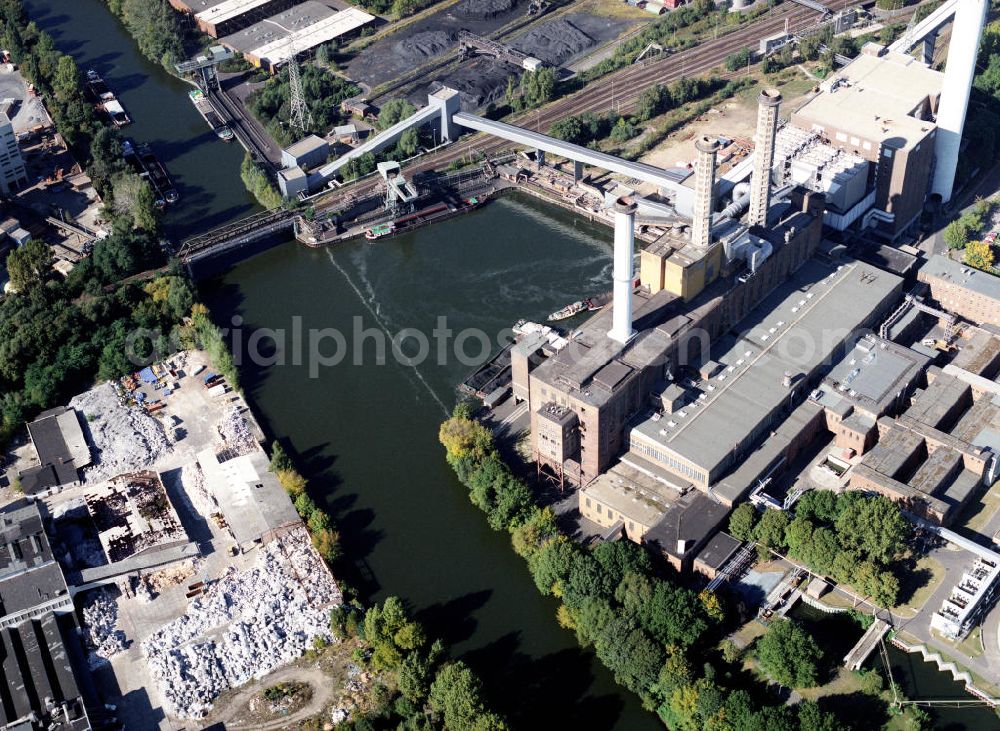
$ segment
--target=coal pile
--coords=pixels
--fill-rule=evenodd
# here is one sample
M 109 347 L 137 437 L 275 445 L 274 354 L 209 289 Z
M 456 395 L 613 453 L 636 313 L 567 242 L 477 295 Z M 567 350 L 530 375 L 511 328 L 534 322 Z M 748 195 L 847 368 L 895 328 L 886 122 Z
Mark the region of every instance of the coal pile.
M 517 6 L 517 0 L 464 0 L 453 8 L 454 14 L 460 17 L 480 20 L 491 20 L 510 12 Z
M 521 74 L 519 70 L 514 70 L 506 64 L 490 57 L 479 57 L 474 61 L 464 64 L 443 78 L 439 79 L 439 83 L 460 91 L 462 110 L 467 111 L 474 111 L 500 101 L 504 96 L 508 77 L 512 76 L 518 81 Z M 421 90 L 420 94 L 426 97 L 426 91 Z M 435 84 L 432 89 L 439 85 Z
M 513 45 L 525 54 L 538 58 L 551 65 L 557 66 L 594 45 L 597 41 L 568 20 L 560 18 L 530 29 L 516 40 Z
M 394 43 L 392 47 L 392 53 L 401 61 L 411 64 L 419 64 L 439 54 L 455 45 L 457 41 L 457 34 L 441 30 L 428 30 L 411 35 Z

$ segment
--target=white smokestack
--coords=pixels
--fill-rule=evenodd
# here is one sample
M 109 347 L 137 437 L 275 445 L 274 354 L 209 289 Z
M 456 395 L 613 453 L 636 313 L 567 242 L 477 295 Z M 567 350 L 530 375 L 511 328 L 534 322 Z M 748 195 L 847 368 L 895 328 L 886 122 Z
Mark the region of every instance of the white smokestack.
M 753 168 L 751 179 L 750 203 L 748 221 L 750 225 L 766 226 L 770 202 L 771 180 L 779 107 L 782 99 L 780 92 L 775 89 L 763 89 L 758 98 L 758 109 Z
M 607 335 L 612 339 L 624 345 L 632 336 L 632 296 L 634 273 L 634 223 L 636 204 L 630 197 L 621 197 L 614 204 L 615 221 L 614 230 L 613 275 L 614 284 L 613 317 L 613 328 Z
M 695 187 L 692 216 L 691 243 L 697 246 L 707 247 L 711 241 L 711 221 L 714 205 L 714 187 L 717 152 L 722 147 L 717 139 L 702 135 L 695 143 L 697 154 L 696 160 Z
M 937 116 L 937 127 L 935 148 L 936 164 L 931 192 L 939 194 L 943 203 L 951 199 L 962 133 L 964 126 L 971 87 L 975 73 L 979 45 L 988 6 L 987 0 L 959 0 L 956 7 L 945 71 L 944 81 Z

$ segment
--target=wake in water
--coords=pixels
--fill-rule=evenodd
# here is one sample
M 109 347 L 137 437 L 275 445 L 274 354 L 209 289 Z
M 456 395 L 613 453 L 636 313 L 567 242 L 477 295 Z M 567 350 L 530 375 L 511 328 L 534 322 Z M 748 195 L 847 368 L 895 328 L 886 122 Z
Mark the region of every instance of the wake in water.
M 326 252 L 331 263 L 344 278 L 359 300 L 377 323 L 379 327 L 386 335 L 391 343 L 393 335 L 377 310 L 378 305 L 375 301 L 375 292 L 369 283 L 367 288 L 371 291 L 371 299 L 366 298 L 359 287 L 354 283 L 348 273 L 335 259 L 331 250 L 327 247 Z M 448 415 L 449 411 L 445 404 L 433 389 L 414 364 L 409 367 L 433 399 L 440 407 L 444 415 Z

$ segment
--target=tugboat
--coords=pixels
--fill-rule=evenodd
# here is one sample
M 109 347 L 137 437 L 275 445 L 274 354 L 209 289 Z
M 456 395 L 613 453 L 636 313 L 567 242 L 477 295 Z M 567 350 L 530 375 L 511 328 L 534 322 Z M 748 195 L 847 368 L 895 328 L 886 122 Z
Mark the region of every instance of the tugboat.
M 395 224 L 392 222 L 378 224 L 366 230 L 365 237 L 368 240 L 375 240 L 392 235 L 395 231 Z

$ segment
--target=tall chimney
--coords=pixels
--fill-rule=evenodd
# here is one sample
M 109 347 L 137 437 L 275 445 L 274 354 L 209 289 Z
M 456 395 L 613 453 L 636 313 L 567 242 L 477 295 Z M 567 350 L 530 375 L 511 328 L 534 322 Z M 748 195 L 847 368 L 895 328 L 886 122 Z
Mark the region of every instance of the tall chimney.
M 613 277 L 614 282 L 613 319 L 613 326 L 607 335 L 612 339 L 624 345 L 632 336 L 632 296 L 634 273 L 634 224 L 636 205 L 632 198 L 626 196 L 618 199 L 614 205 L 615 224 L 614 228 Z
M 717 139 L 702 135 L 695 143 L 697 152 L 695 186 L 692 217 L 691 244 L 698 246 L 707 247 L 711 240 L 711 220 L 714 204 L 714 188 L 717 152 L 722 147 Z
M 978 50 L 988 5 L 987 0 L 960 0 L 956 6 L 943 83 L 936 119 L 937 127 L 935 147 L 936 165 L 931 191 L 940 194 L 943 203 L 951 199 L 958 158 L 959 150 L 971 88 L 975 73 Z
M 779 106 L 782 99 L 780 92 L 775 89 L 763 89 L 758 98 L 758 109 L 753 169 L 751 179 L 750 203 L 748 221 L 750 225 L 766 226 L 768 209 L 770 204 L 771 180 L 771 170 L 773 163 Z

